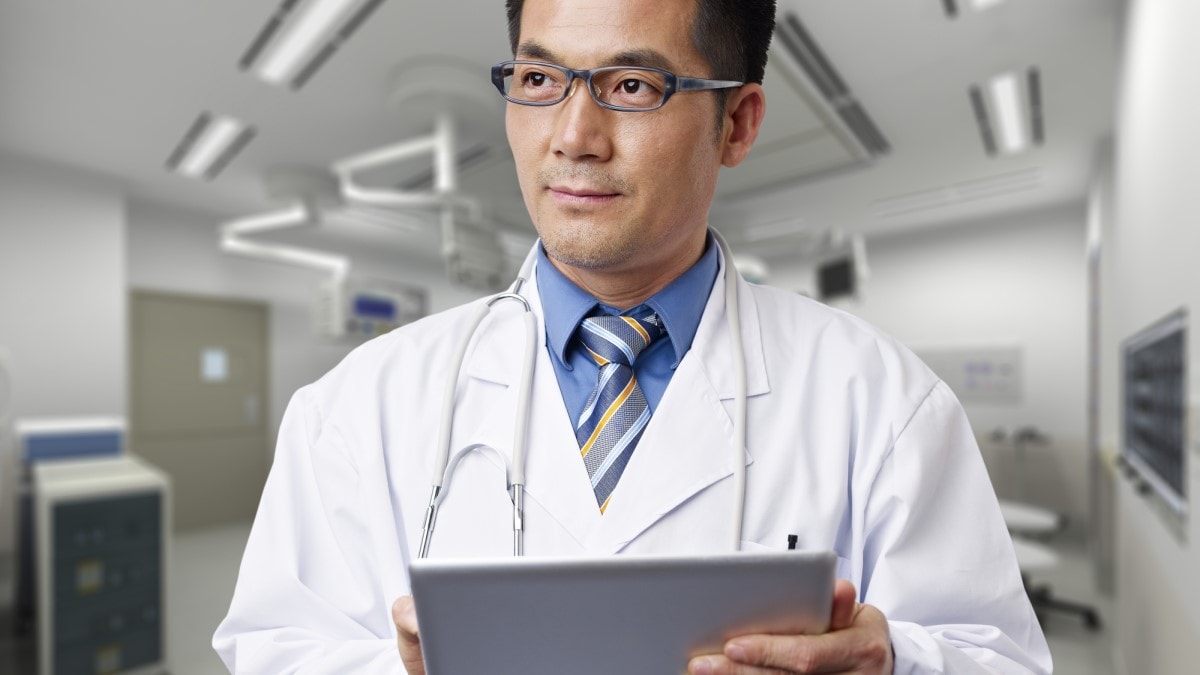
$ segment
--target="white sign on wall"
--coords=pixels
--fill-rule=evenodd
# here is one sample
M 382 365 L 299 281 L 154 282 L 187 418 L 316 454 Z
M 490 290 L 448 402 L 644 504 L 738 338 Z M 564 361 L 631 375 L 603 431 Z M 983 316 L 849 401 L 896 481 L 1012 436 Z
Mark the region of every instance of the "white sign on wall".
M 227 349 L 221 348 L 204 348 L 201 352 L 201 377 L 204 382 L 218 383 L 225 382 L 229 379 L 229 361 Z
M 948 385 L 959 399 L 964 402 L 993 403 L 1020 403 L 1022 396 L 1022 356 L 1020 347 L 995 347 L 991 348 L 960 348 L 930 349 L 917 351 L 918 356 Z

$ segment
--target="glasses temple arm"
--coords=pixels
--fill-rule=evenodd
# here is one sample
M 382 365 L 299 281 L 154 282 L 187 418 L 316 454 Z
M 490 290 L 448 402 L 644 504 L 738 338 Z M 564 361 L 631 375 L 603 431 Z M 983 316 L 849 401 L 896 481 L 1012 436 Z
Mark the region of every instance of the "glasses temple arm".
M 677 77 L 677 87 L 678 91 L 693 91 L 732 88 L 742 86 L 746 83 L 739 81 L 713 80 L 698 78 Z

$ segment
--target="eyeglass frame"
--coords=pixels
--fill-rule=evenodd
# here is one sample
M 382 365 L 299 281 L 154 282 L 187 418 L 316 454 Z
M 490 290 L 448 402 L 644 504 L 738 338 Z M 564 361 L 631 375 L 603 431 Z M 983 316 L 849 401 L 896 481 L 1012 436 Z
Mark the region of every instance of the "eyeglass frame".
M 574 69 L 548 62 L 528 60 L 509 60 L 498 63 L 492 67 L 491 79 L 503 98 L 512 103 L 537 107 L 548 107 L 562 102 L 570 95 L 574 81 L 578 79 L 585 83 L 588 92 L 593 101 L 603 108 L 621 112 L 648 112 L 662 108 L 675 92 L 718 90 L 744 86 L 745 82 L 679 76 L 663 69 L 646 66 L 606 66 L 590 69 Z M 592 83 L 592 78 L 597 73 L 615 70 L 629 70 L 655 72 L 663 76 L 665 81 L 662 100 L 657 106 L 650 108 L 619 106 L 607 103 L 598 98 Z M 526 101 L 513 98 L 505 90 L 503 68 L 515 65 L 535 65 L 549 67 L 568 74 L 568 78 L 561 97 L 553 101 Z

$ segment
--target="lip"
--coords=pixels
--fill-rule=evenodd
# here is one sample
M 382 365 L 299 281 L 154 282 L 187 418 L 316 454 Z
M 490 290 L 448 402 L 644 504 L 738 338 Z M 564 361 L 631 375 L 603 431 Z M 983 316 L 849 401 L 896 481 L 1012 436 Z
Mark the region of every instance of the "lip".
M 598 204 L 616 199 L 621 194 L 599 189 L 582 186 L 552 185 L 546 188 L 556 200 L 568 203 L 579 204 Z

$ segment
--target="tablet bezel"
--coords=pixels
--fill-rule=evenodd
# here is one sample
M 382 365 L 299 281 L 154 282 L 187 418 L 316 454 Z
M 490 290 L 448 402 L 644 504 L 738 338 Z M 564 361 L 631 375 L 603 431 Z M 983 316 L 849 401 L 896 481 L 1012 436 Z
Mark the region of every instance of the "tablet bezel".
M 410 577 L 428 674 L 449 675 L 479 672 L 530 675 L 571 673 L 581 675 L 620 672 L 683 672 L 690 657 L 705 653 L 719 653 L 726 639 L 747 633 L 821 633 L 827 629 L 838 560 L 833 552 L 782 551 L 777 553 L 746 553 L 684 557 L 648 556 L 616 556 L 600 558 L 421 559 L 410 564 Z

